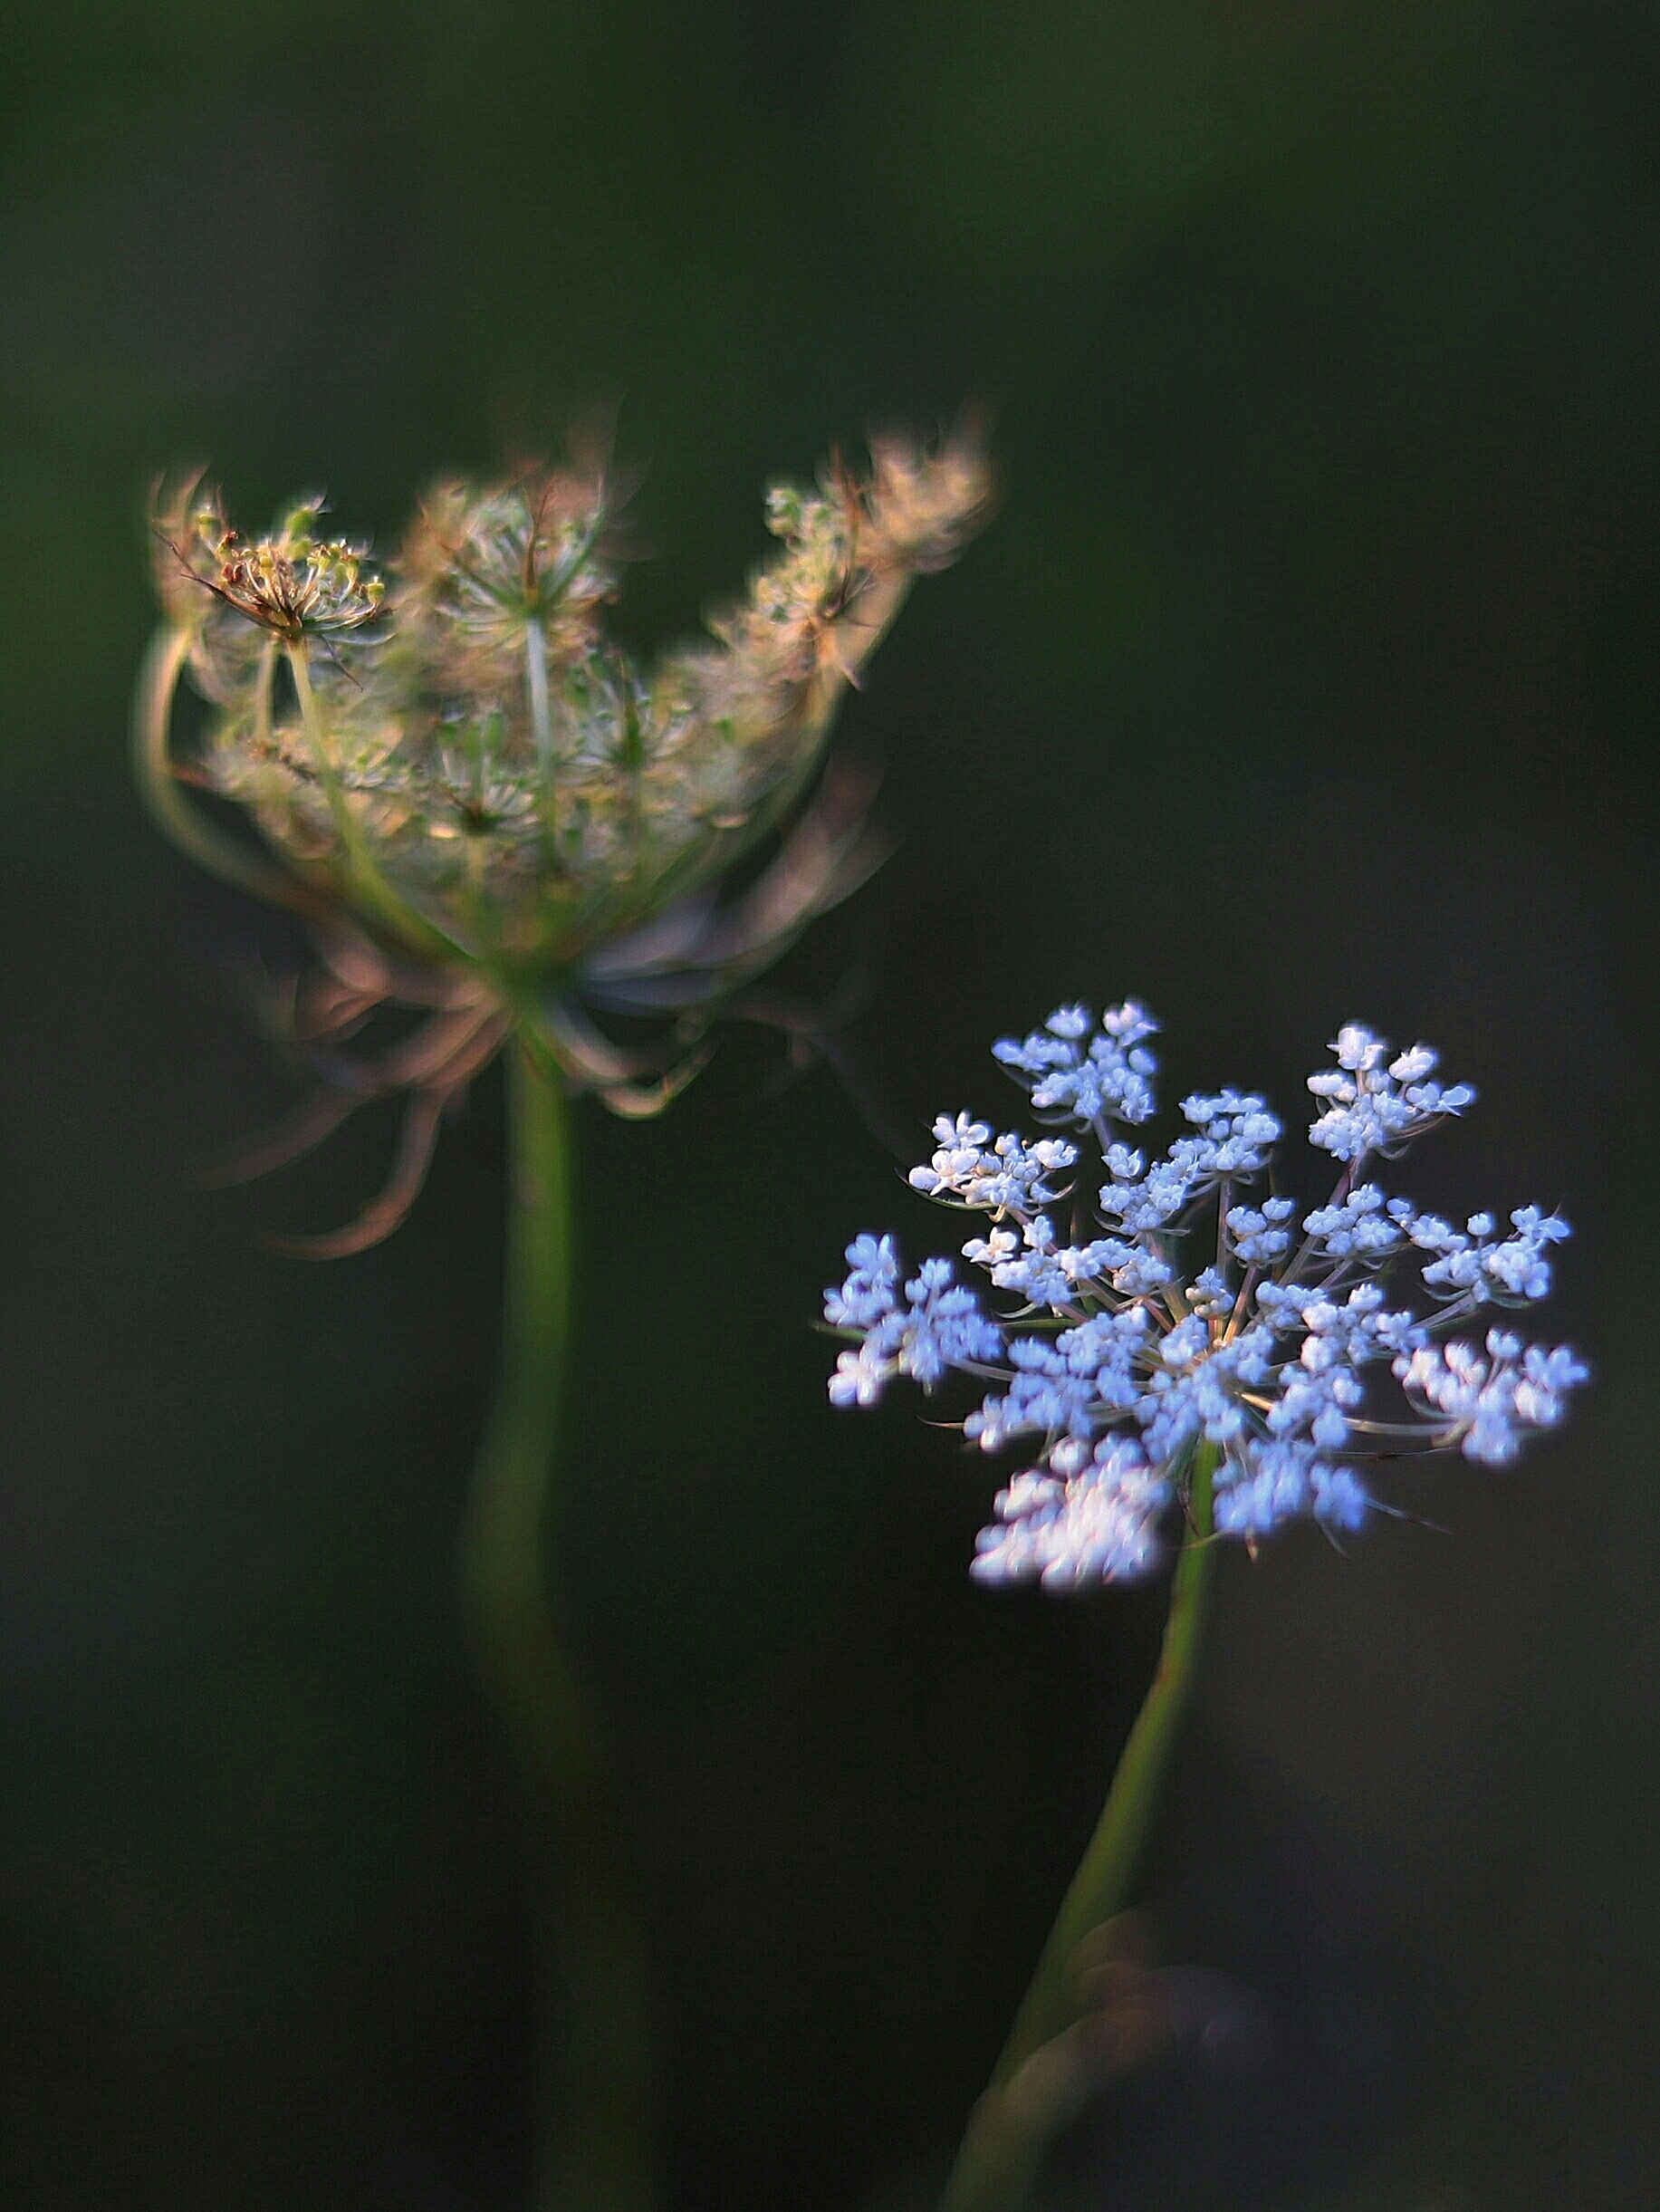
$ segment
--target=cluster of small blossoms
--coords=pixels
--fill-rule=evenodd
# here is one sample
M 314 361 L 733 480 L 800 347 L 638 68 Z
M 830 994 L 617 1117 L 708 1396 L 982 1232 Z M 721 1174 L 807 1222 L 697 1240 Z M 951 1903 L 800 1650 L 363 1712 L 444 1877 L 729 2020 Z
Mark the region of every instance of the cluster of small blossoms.
M 928 453 L 895 439 L 877 442 L 867 478 L 828 468 L 817 490 L 774 486 L 766 512 L 781 549 L 736 605 L 710 622 L 716 640 L 639 668 L 603 630 L 602 611 L 616 593 L 614 487 L 601 466 L 536 470 L 507 483 L 446 482 L 429 490 L 383 585 L 360 546 L 319 534 L 320 502 L 302 503 L 266 538 L 247 542 L 229 526 L 216 495 L 195 489 L 156 517 L 158 588 L 171 625 L 186 639 L 190 679 L 216 710 L 196 774 L 249 810 L 290 870 L 404 952 L 432 959 L 480 957 L 526 979 L 566 975 L 583 956 L 710 884 L 794 807 L 812 780 L 835 706 L 889 626 L 915 574 L 946 564 L 988 513 L 989 474 L 979 449 L 961 438 Z
M 1052 1588 L 1144 1576 L 1160 1563 L 1162 1534 L 1186 1505 L 1197 1454 L 1212 1467 L 1214 1528 L 1251 1544 L 1299 1516 L 1334 1531 L 1358 1529 L 1377 1505 L 1352 1460 L 1452 1448 L 1489 1465 L 1512 1460 L 1529 1433 L 1554 1427 L 1587 1370 L 1568 1348 L 1531 1345 L 1495 1325 L 1479 1344 L 1449 1335 L 1492 1306 L 1528 1306 L 1550 1292 L 1550 1247 L 1569 1233 L 1565 1221 L 1533 1206 L 1516 1209 L 1503 1236 L 1487 1213 L 1457 1227 L 1384 1190 L 1366 1171 L 1472 1103 L 1472 1089 L 1432 1081 L 1437 1055 L 1421 1044 L 1399 1054 L 1361 1025 L 1344 1026 L 1309 1088 L 1325 1105 L 1308 1134 L 1343 1167 L 1328 1203 L 1305 1213 L 1287 1196 L 1253 1194 L 1283 1130 L 1262 1097 L 1229 1090 L 1181 1101 L 1188 1130 L 1153 1161 L 1119 1136 L 1154 1115 L 1152 1019 L 1133 1001 L 1095 1018 L 1081 1005 L 1059 1008 L 1039 1032 L 993 1047 L 1047 1122 L 1072 1132 L 1032 1142 L 964 1114 L 936 1120 L 934 1157 L 908 1178 L 923 1195 L 991 1219 L 962 1253 L 1014 1305 L 994 1312 L 938 1257 L 908 1280 L 890 1236 L 860 1236 L 848 1249 L 849 1277 L 825 1295 L 826 1322 L 850 1340 L 829 1384 L 834 1405 L 871 1407 L 901 1374 L 932 1390 L 951 1369 L 993 1386 L 963 1432 L 987 1453 L 1022 1448 L 1032 1460 L 999 1495 L 972 1570 L 987 1582 L 1039 1577 Z M 1405 1265 L 1415 1267 L 1428 1311 L 1391 1303 L 1383 1278 Z M 1090 1142 L 1106 1169 L 1091 1208 L 1079 1188 L 1081 1144 Z M 1365 1410 L 1386 1370 L 1396 1384 L 1394 1407 Z

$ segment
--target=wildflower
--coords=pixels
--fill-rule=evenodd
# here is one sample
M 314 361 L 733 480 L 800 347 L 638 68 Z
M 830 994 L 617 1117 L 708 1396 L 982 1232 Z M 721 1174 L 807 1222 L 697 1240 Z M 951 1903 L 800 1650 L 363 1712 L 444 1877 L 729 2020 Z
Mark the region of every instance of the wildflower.
M 827 1294 L 827 1307 L 862 1311 L 869 1317 L 859 1325 L 863 1340 L 857 1353 L 843 1352 L 830 1387 L 832 1403 L 869 1405 L 877 1401 L 886 1382 L 897 1373 L 909 1373 L 926 1388 L 933 1388 L 948 1366 L 967 1367 L 976 1360 L 994 1358 L 1003 1349 L 1000 1332 L 980 1312 L 973 1292 L 953 1284 L 950 1262 L 937 1258 L 926 1261 L 917 1277 L 905 1285 L 906 1305 L 898 1304 L 890 1261 L 869 1266 L 866 1238 L 849 1249 L 854 1273 L 840 1293 Z
M 1526 1429 L 1553 1427 L 1563 1418 L 1565 1391 L 1587 1380 L 1587 1370 L 1568 1347 L 1525 1346 L 1511 1332 L 1493 1329 L 1486 1334 L 1484 1361 L 1467 1343 L 1454 1342 L 1443 1347 L 1420 1346 L 1396 1358 L 1393 1369 L 1410 1400 L 1444 1426 L 1447 1442 L 1458 1442 L 1465 1455 L 1474 1460 L 1501 1465 L 1515 1457 Z
M 285 642 L 297 642 L 308 635 L 327 639 L 360 629 L 378 617 L 384 594 L 384 583 L 367 566 L 368 547 L 341 539 L 320 539 L 313 527 L 323 508 L 320 498 L 300 503 L 271 537 L 250 543 L 230 527 L 213 495 L 191 514 L 187 541 L 168 540 L 168 547 L 186 576 L 202 585 L 234 612 Z
M 367 1097 L 400 1091 L 410 1101 L 395 1184 L 334 1249 L 349 1249 L 393 1225 L 417 1189 L 442 1111 L 513 1033 L 562 1077 L 627 1115 L 658 1111 L 703 1063 L 705 1030 L 818 915 L 856 889 L 885 854 L 868 820 L 873 783 L 822 757 L 834 708 L 892 621 L 916 573 L 946 564 L 988 511 L 988 471 L 974 444 L 960 438 L 932 452 L 881 440 L 867 481 L 835 465 L 813 490 L 774 486 L 767 520 L 781 546 L 740 601 L 711 621 L 715 643 L 670 653 L 647 672 L 606 637 L 602 613 L 616 593 L 614 485 L 599 461 L 485 485 L 457 479 L 432 488 L 382 582 L 360 543 L 321 534 L 321 501 L 303 500 L 264 538 L 243 539 L 214 494 L 189 487 L 156 518 L 157 583 L 167 620 L 140 692 L 137 735 L 141 781 L 158 820 L 188 851 L 232 880 L 303 913 L 317 936 L 323 970 L 283 995 L 286 1034 L 310 1055 L 327 1051 L 325 1088 L 274 1150 L 285 1159 Z M 382 1005 L 418 1009 L 423 1023 L 391 1053 L 348 1063 L 340 1047 Z M 185 673 L 213 710 L 196 760 L 180 768 L 169 745 L 176 684 Z M 182 784 L 197 783 L 247 810 L 265 849 L 227 836 L 187 803 Z M 722 900 L 718 887 L 734 862 L 772 836 L 780 850 L 743 894 Z M 623 1047 L 599 1028 L 595 1012 L 660 1017 L 659 1038 Z
M 1389 1158 L 1446 1115 L 1458 1113 L 1473 1100 L 1474 1092 L 1463 1084 L 1447 1088 L 1425 1080 L 1438 1063 L 1438 1054 L 1421 1043 L 1387 1063 L 1389 1045 L 1360 1024 L 1345 1024 L 1329 1048 L 1338 1055 L 1338 1067 L 1310 1076 L 1307 1088 L 1333 1102 L 1310 1129 L 1310 1142 L 1331 1152 L 1338 1159 L 1351 1162 L 1370 1150 Z
M 1486 1464 L 1509 1463 L 1530 1435 L 1555 1426 L 1588 1370 L 1568 1347 L 1527 1346 L 1508 1330 L 1488 1329 L 1481 1347 L 1451 1333 L 1487 1307 L 1535 1303 L 1550 1289 L 1550 1248 L 1570 1233 L 1564 1220 L 1534 1206 L 1517 1208 L 1502 1238 L 1491 1214 L 1473 1215 L 1461 1231 L 1362 1175 L 1473 1101 L 1471 1088 L 1430 1081 L 1437 1058 L 1423 1044 L 1391 1059 L 1387 1043 L 1356 1024 L 1339 1032 L 1336 1066 L 1309 1080 L 1322 1107 L 1310 1140 L 1345 1164 L 1329 1202 L 1302 1215 L 1289 1197 L 1240 1195 L 1268 1174 L 1281 1127 L 1262 1097 L 1228 1089 L 1181 1101 L 1189 1131 L 1152 1162 L 1112 1134 L 1154 1115 L 1153 1019 L 1133 1001 L 1095 1020 L 1087 1008 L 1063 1005 L 1022 1042 L 1001 1040 L 993 1051 L 1050 1120 L 1094 1139 L 1106 1173 L 1096 1197 L 1100 1236 L 1062 1244 L 1046 1210 L 1080 1155 L 1070 1140 L 1027 1140 L 966 1114 L 938 1119 L 932 1163 L 911 1171 L 912 1187 L 952 1207 L 991 1212 L 998 1226 L 963 1245 L 965 1259 L 1021 1303 L 1012 1313 L 987 1312 L 934 1260 L 897 1301 L 900 1264 L 890 1237 L 857 1239 L 845 1284 L 826 1293 L 826 1322 L 859 1346 L 842 1353 L 830 1391 L 835 1404 L 870 1407 L 902 1372 L 933 1390 L 950 1367 L 995 1385 L 962 1425 L 966 1440 L 991 1454 L 1023 1442 L 1033 1458 L 1000 1493 L 971 1570 L 987 1582 L 1039 1577 L 1049 1587 L 1136 1579 L 1155 1570 L 1201 1444 L 1214 1456 L 1214 1527 L 1251 1545 L 1296 1518 L 1353 1532 L 1383 1506 L 1349 1461 L 1449 1449 Z M 1415 1264 L 1429 1310 L 1390 1302 L 1383 1278 Z M 1395 1383 L 1394 1419 L 1367 1409 Z

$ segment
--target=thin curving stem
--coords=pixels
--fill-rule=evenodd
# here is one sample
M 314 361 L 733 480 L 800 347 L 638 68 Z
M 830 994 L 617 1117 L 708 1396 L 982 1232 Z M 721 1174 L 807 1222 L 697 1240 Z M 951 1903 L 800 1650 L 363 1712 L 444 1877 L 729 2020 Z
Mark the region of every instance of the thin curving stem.
M 241 843 L 224 835 L 186 799 L 169 750 L 173 704 L 189 649 L 189 633 L 166 623 L 155 634 L 147 651 L 135 698 L 132 745 L 136 778 L 141 797 L 162 832 L 210 872 L 250 894 L 311 917 L 320 913 L 319 902 L 295 878 Z
M 324 967 L 342 986 L 374 1000 L 414 1007 L 450 1009 L 478 1001 L 482 990 L 476 969 L 458 963 L 437 968 L 393 955 L 334 916 L 329 928 L 315 932 L 316 949 Z
M 1127 1905 L 1166 1775 L 1195 1686 L 1206 1597 L 1214 1566 L 1211 1496 L 1218 1447 L 1202 1441 L 1195 1452 L 1187 1505 L 1188 1527 L 1178 1556 L 1158 1667 L 1118 1764 L 1100 1817 L 1060 1908 L 989 2086 L 973 2112 L 939 2212 L 1016 2212 L 1025 2204 L 1053 2124 L 1043 2092 L 1042 2056 L 1072 2024 L 1081 2010 L 1078 1981 L 1079 1945 Z
M 378 1087 L 383 1090 L 448 1086 L 452 1067 L 463 1060 L 482 1032 L 494 1028 L 498 1043 L 502 1035 L 501 1018 L 493 1008 L 475 1006 L 461 1012 L 435 1014 L 379 1056 L 366 1063 Z

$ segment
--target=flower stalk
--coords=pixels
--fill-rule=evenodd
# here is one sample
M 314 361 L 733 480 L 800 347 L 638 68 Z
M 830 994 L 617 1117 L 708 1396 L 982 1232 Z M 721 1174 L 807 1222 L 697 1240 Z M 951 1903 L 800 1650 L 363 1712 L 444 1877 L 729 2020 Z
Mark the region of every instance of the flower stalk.
M 971 2119 L 942 2202 L 942 2212 L 1013 2212 L 1025 2200 L 1051 2133 L 1050 2105 L 1041 2077 L 1042 2055 L 1079 2020 L 1084 2009 L 1077 1967 L 1080 1945 L 1129 1904 L 1138 1868 L 1195 1686 L 1215 1550 L 1210 1516 L 1215 1447 L 1203 1443 L 1196 1451 L 1188 1492 L 1188 1527 L 1177 1555 L 1158 1666 L 1116 1768 L 1102 1813 L 1069 1888 L 990 2082 Z
M 567 1406 L 574 1190 L 571 1111 L 557 1069 L 522 1038 L 509 1051 L 510 1168 L 506 1283 L 499 1377 L 469 1498 L 462 1547 L 462 1585 L 477 1674 L 516 1758 L 525 1804 L 539 2003 L 536 2212 L 644 2212 L 653 2202 L 654 2071 L 644 1944 L 628 1855 L 620 1842 L 561 1599 L 563 1517 L 557 1477 Z
M 163 624 L 153 636 L 142 666 L 135 696 L 132 726 L 132 762 L 137 788 L 154 822 L 178 849 L 215 875 L 257 898 L 291 906 L 303 905 L 298 882 L 257 851 L 223 835 L 188 799 L 171 761 L 169 741 L 174 701 L 192 649 L 192 635 L 185 629 Z

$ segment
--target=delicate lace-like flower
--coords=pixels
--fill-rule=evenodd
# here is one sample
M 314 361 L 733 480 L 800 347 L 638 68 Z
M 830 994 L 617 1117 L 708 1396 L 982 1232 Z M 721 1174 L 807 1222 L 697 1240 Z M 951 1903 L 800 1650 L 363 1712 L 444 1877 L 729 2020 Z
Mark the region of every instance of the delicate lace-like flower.
M 905 1305 L 898 1304 L 896 1280 L 879 1259 L 875 1266 L 855 1263 L 854 1274 L 840 1293 L 827 1294 L 827 1309 L 859 1304 L 870 1317 L 860 1325 L 863 1340 L 857 1352 L 843 1352 L 830 1387 L 832 1403 L 874 1404 L 888 1379 L 908 1373 L 926 1390 L 935 1387 L 948 1367 L 967 1368 L 979 1360 L 994 1358 L 1002 1350 L 1001 1333 L 980 1312 L 973 1291 L 953 1284 L 951 1263 L 936 1257 L 925 1262 L 917 1277 L 905 1285 Z M 849 1250 L 849 1257 L 871 1242 L 864 1238 Z
M 1309 1077 L 1309 1091 L 1333 1102 L 1310 1129 L 1310 1142 L 1351 1163 L 1370 1150 L 1388 1158 L 1446 1116 L 1459 1113 L 1474 1100 L 1474 1091 L 1467 1084 L 1446 1087 L 1425 1080 L 1438 1063 L 1438 1054 L 1421 1043 L 1388 1062 L 1389 1044 L 1361 1025 L 1350 1023 L 1342 1028 L 1329 1048 L 1338 1055 L 1338 1067 Z
M 367 565 L 368 547 L 344 540 L 319 538 L 314 528 L 323 508 L 320 499 L 301 503 L 272 536 L 249 543 L 230 527 L 213 495 L 191 512 L 184 537 L 165 542 L 184 576 L 201 584 L 228 609 L 288 644 L 311 637 L 328 640 L 362 629 L 380 614 L 385 585 Z
M 1483 1360 L 1470 1344 L 1456 1342 L 1444 1346 L 1421 1346 L 1395 1359 L 1393 1370 L 1411 1401 L 1445 1426 L 1445 1442 L 1457 1443 L 1467 1457 L 1492 1464 L 1504 1464 L 1516 1457 L 1529 1429 L 1553 1428 L 1565 1415 L 1565 1393 L 1588 1379 L 1588 1370 L 1568 1347 L 1526 1346 L 1511 1332 L 1494 1330 L 1487 1333 Z
M 1135 1125 L 1150 1118 L 1156 1107 L 1149 1082 L 1156 1063 L 1142 1044 L 1158 1027 L 1134 1001 L 1103 1014 L 1097 1034 L 1093 1016 L 1081 1005 L 1056 1009 L 1041 1032 L 1032 1033 L 1022 1044 L 1006 1038 L 993 1044 L 993 1054 L 1020 1081 L 1027 1077 L 1034 1107 L 1086 1129 L 1097 1129 L 1105 1119 Z
M 1054 1588 L 1149 1573 L 1201 1444 L 1214 1455 L 1214 1526 L 1252 1545 L 1291 1519 L 1312 1518 L 1329 1532 L 1358 1530 L 1379 1505 L 1349 1460 L 1452 1448 L 1491 1465 L 1511 1460 L 1530 1434 L 1555 1426 L 1588 1371 L 1566 1346 L 1549 1350 L 1493 1329 L 1481 1350 L 1447 1333 L 1489 1303 L 1529 1304 L 1550 1291 L 1549 1248 L 1569 1234 L 1567 1223 L 1534 1206 L 1517 1209 L 1502 1239 L 1490 1214 L 1472 1216 L 1462 1232 L 1359 1177 L 1370 1155 L 1390 1156 L 1472 1101 L 1470 1089 L 1428 1082 L 1436 1057 L 1422 1044 L 1391 1061 L 1385 1042 L 1353 1024 L 1339 1033 L 1338 1067 L 1310 1079 L 1327 1108 L 1310 1128 L 1310 1141 L 1347 1163 L 1329 1202 L 1303 1215 L 1282 1195 L 1236 1202 L 1235 1191 L 1267 1173 L 1281 1126 L 1261 1097 L 1231 1090 L 1188 1097 L 1181 1111 L 1193 1130 L 1151 1163 L 1109 1133 L 1151 1118 L 1154 1022 L 1132 1001 L 1096 1024 L 1086 1008 L 1064 1005 L 1022 1042 L 1001 1040 L 993 1051 L 1041 1106 L 1095 1136 L 1109 1178 L 1099 1189 L 1103 1236 L 1062 1245 L 1043 1206 L 1056 1195 L 1046 1178 L 1076 1164 L 1076 1148 L 1032 1146 L 965 1113 L 936 1121 L 933 1163 L 911 1172 L 913 1187 L 953 1207 L 992 1210 L 999 1225 L 963 1251 L 1020 1309 L 987 1313 L 933 1261 L 897 1300 L 899 1264 L 890 1239 L 862 1236 L 849 1247 L 849 1276 L 826 1294 L 826 1322 L 861 1343 L 841 1356 L 830 1392 L 835 1404 L 872 1406 L 896 1375 L 909 1372 L 931 1390 L 951 1366 L 995 1384 L 963 1425 L 966 1440 L 993 1454 L 1022 1443 L 1034 1460 L 1001 1492 L 972 1571 L 991 1582 L 1037 1577 Z M 1414 1258 L 1429 1312 L 1388 1303 L 1381 1277 Z M 1387 1374 L 1398 1387 L 1395 1419 L 1377 1419 L 1372 1404 Z
M 393 1197 L 414 1197 L 442 1108 L 513 1032 L 620 1113 L 657 1112 L 703 1063 L 702 1033 L 719 1013 L 771 1014 L 748 988 L 813 918 L 858 887 L 887 851 L 867 819 L 874 782 L 822 761 L 833 710 L 895 617 L 916 574 L 947 563 L 988 513 L 989 474 L 976 446 L 961 437 L 933 451 L 879 441 L 867 480 L 834 464 L 813 490 L 774 486 L 766 512 L 780 548 L 741 600 L 712 621 L 715 643 L 676 651 L 642 670 L 603 631 L 602 611 L 616 593 L 614 488 L 601 460 L 497 483 L 443 482 L 429 491 L 382 584 L 360 544 L 320 534 L 321 500 L 302 501 L 268 536 L 246 541 L 229 526 L 216 495 L 189 486 L 156 518 L 157 582 L 167 620 L 140 688 L 137 735 L 140 782 L 161 824 L 191 853 L 236 883 L 300 910 L 318 930 L 326 973 L 287 995 L 292 1040 L 309 1052 L 343 1043 L 382 1004 L 433 1009 L 421 1043 L 355 1064 L 331 1049 L 303 1130 L 332 1125 L 364 1097 L 403 1089 L 412 1101 Z M 185 673 L 213 710 L 196 761 L 180 768 L 169 745 L 176 686 Z M 229 837 L 187 803 L 184 784 L 197 783 L 247 809 L 265 848 Z M 734 861 L 774 834 L 779 854 L 740 897 L 721 900 L 718 885 Z M 594 1011 L 663 1017 L 658 1040 L 622 1047 L 595 1026 Z M 327 1249 L 350 1249 L 402 1216 L 384 1200 Z M 1041 1168 L 1022 1157 L 1005 1170 L 1028 1193 Z M 795 1045 L 811 1042 L 811 1021 L 791 1013 Z
M 1031 1469 L 1018 1475 L 996 1500 L 996 1520 L 980 1534 L 973 1571 L 979 1580 L 993 1583 L 1040 1578 L 1050 1588 L 1070 1588 L 1093 1581 L 1135 1580 L 1153 1570 L 1159 1561 L 1154 1525 L 1170 1501 L 1169 1485 L 1148 1464 L 1132 1438 L 1114 1438 L 1103 1440 L 1084 1467 L 1065 1482 Z
M 938 1146 L 928 1165 L 913 1168 L 907 1179 L 924 1195 L 953 1197 L 967 1206 L 999 1213 L 1051 1201 L 1059 1193 L 1045 1178 L 1070 1167 L 1077 1159 L 1076 1149 L 1063 1140 L 1041 1140 L 1029 1149 L 1016 1133 L 999 1135 L 992 1150 L 982 1149 L 992 1134 L 988 1126 L 960 1113 L 954 1121 L 943 1115 L 936 1119 L 934 1131 Z

